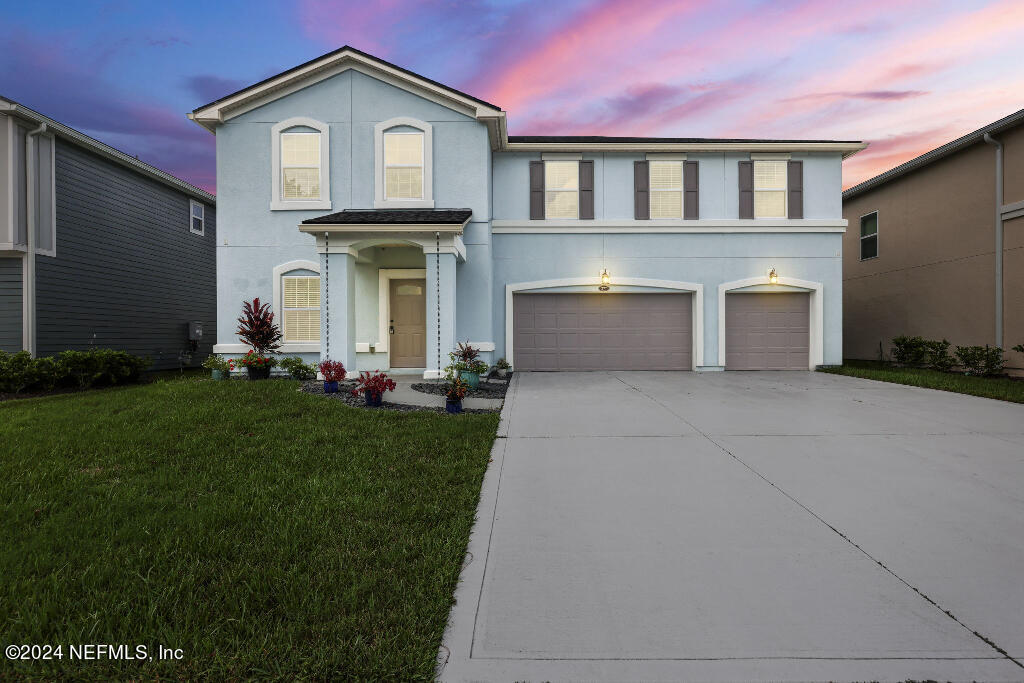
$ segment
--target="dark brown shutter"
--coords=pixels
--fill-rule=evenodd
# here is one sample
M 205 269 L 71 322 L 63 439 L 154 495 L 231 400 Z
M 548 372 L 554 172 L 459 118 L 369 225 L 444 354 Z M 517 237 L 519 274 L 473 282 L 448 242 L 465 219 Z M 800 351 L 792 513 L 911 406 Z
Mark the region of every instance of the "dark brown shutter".
M 649 206 L 649 170 L 647 161 L 634 161 L 634 202 L 635 218 L 642 220 L 649 219 L 650 215 Z
M 684 204 L 683 217 L 685 219 L 695 220 L 699 218 L 699 166 L 697 161 L 684 161 L 683 168 Z
M 788 211 L 788 217 L 792 219 L 803 219 L 803 182 L 802 161 L 789 161 L 787 165 Z
M 545 218 L 544 211 L 545 206 L 544 199 L 544 192 L 545 182 L 543 161 L 532 161 L 529 163 L 530 199 L 529 204 L 530 220 L 541 220 Z
M 751 219 L 754 217 L 753 172 L 753 161 L 739 161 L 739 172 L 738 182 L 739 190 L 739 219 Z
M 594 162 L 591 160 L 579 161 L 579 219 L 594 219 Z

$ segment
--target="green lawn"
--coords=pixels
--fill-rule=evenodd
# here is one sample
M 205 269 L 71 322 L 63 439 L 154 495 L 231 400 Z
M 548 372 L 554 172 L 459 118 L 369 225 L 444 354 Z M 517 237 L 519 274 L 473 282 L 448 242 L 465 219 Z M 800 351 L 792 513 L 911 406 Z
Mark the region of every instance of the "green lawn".
M 449 415 L 368 411 L 300 392 L 293 380 L 216 382 L 187 378 L 138 386 L 0 403 L 0 530 L 0 644 L 63 644 L 65 660 L 29 663 L 0 660 L 0 677 L 153 678 L 281 678 L 431 680 L 498 420 L 497 414 Z M 181 661 L 69 662 L 67 646 L 90 643 L 145 645 L 153 655 L 158 645 L 184 650 Z
M 1024 403 L 1024 381 L 1000 377 L 980 377 L 925 369 L 899 368 L 873 361 L 846 360 L 842 367 L 825 368 L 820 371 L 824 372 L 947 391 L 1013 402 Z

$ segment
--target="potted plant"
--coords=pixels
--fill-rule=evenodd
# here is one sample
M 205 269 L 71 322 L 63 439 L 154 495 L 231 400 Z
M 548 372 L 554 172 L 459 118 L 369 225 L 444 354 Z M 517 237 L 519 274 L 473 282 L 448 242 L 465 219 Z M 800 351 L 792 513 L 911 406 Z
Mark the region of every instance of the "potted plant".
M 272 368 L 278 363 L 275 358 L 257 353 L 255 350 L 250 349 L 247 353 L 236 361 L 241 366 L 246 368 L 250 380 L 268 379 Z
M 458 372 L 460 377 L 472 388 L 478 388 L 480 374 L 487 372 L 488 365 L 479 358 L 479 350 L 473 347 L 468 343 L 458 343 L 457 350 L 449 354 L 452 363 L 451 367 Z
M 214 380 L 223 380 L 230 371 L 231 363 L 227 360 L 215 354 L 210 354 L 201 365 L 211 371 L 211 378 Z
M 446 395 L 446 403 L 445 408 L 447 413 L 452 414 L 457 414 L 463 412 L 462 401 L 469 389 L 469 385 L 457 375 L 451 373 L 447 386 Z
M 347 372 L 342 362 L 328 359 L 323 361 L 319 365 L 319 369 L 323 379 L 324 393 L 338 393 L 338 383 L 346 378 Z
M 504 358 L 500 358 L 496 363 L 495 366 L 498 377 L 503 379 L 508 376 L 508 372 L 511 366 Z
M 396 387 L 396 383 L 384 373 L 379 371 L 371 371 L 373 372 L 362 371 L 357 380 L 357 387 L 352 392 L 352 394 L 358 396 L 361 392 L 364 396 L 366 405 L 372 407 L 377 407 L 381 406 L 383 393 L 387 391 L 393 391 Z
M 241 365 L 247 368 L 250 379 L 261 379 L 269 377 L 271 367 L 275 364 L 268 354 L 276 353 L 283 335 L 274 320 L 274 315 L 269 304 L 261 303 L 258 297 L 251 302 L 243 302 L 243 314 L 237 320 L 239 324 L 236 332 L 241 340 L 249 345 L 251 349 L 244 359 L 239 359 Z

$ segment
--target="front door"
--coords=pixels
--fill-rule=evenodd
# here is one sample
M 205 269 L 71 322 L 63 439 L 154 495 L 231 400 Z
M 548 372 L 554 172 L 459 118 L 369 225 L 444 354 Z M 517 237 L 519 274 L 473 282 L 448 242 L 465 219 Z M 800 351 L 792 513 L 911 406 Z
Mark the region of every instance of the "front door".
M 425 279 L 390 279 L 390 319 L 389 323 L 390 341 L 390 366 L 396 368 L 406 367 L 423 368 L 426 364 L 426 312 Z

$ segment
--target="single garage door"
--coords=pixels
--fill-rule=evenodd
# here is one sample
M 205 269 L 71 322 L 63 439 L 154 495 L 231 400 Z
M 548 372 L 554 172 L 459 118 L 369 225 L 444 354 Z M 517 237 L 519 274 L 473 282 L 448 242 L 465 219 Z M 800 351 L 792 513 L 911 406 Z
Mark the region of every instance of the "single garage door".
M 646 293 L 562 293 L 540 294 L 514 294 L 513 303 L 513 366 L 518 370 L 574 371 L 579 370 L 691 370 L 692 336 L 691 295 L 683 293 L 650 294 Z
M 807 370 L 809 361 L 809 294 L 801 292 L 787 293 L 740 293 L 726 295 L 726 370 Z

